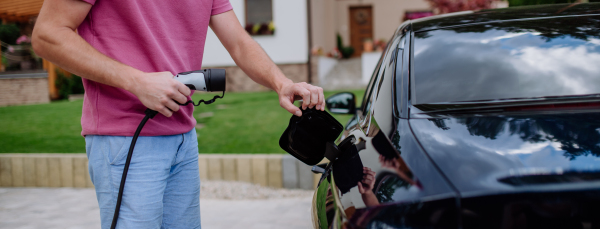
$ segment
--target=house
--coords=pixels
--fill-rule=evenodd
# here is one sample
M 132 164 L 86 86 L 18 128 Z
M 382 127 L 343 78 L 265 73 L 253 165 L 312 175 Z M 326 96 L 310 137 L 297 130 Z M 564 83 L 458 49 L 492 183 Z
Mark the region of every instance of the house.
M 287 77 L 297 82 L 308 81 L 308 66 L 309 52 L 307 6 L 306 0 L 229 0 L 240 22 L 251 35 L 254 40 L 261 46 Z M 235 64 L 233 60 L 210 28 L 207 36 L 202 66 L 206 68 L 214 68 L 218 67 L 227 69 L 227 91 L 247 91 L 266 90 L 268 89 L 252 81 Z
M 295 81 L 307 81 L 317 84 L 337 63 L 334 59 L 323 61 L 321 57 L 310 55 L 310 48 L 319 49 L 323 55 L 337 48 L 337 34 L 341 36 L 344 46 L 352 46 L 355 51 L 352 57 L 361 57 L 363 50 L 363 41 L 367 39 L 374 40 L 389 39 L 397 27 L 405 19 L 406 15 L 415 12 L 423 12 L 432 14 L 428 3 L 424 0 L 230 0 L 236 14 L 240 22 L 284 73 L 288 77 Z M 239 69 L 210 29 L 207 38 L 203 64 L 203 68 L 216 67 L 226 68 L 228 73 L 228 90 L 243 91 L 265 90 L 267 89 L 253 82 Z M 258 29 L 261 23 L 270 23 L 274 28 L 273 33 L 259 34 L 253 34 L 251 28 Z M 370 59 L 379 59 L 379 54 L 370 55 Z M 357 74 L 362 77 L 360 66 Z M 349 69 L 357 65 L 352 63 Z M 355 80 L 351 80 L 347 83 L 352 84 Z

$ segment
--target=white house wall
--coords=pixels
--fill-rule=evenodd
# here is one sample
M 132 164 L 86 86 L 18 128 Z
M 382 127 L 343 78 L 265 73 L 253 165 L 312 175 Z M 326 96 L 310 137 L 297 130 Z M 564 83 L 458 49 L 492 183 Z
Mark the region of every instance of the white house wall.
M 306 0 L 272 0 L 273 4 L 273 19 L 275 26 L 275 35 L 269 35 L 253 36 L 254 40 L 261 46 L 276 64 L 295 64 L 308 62 L 308 44 L 307 23 Z M 235 66 L 234 61 L 215 35 L 213 31 L 209 28 L 207 35 L 202 67 L 227 66 Z M 245 25 L 245 0 L 230 0 L 237 17 L 242 25 Z

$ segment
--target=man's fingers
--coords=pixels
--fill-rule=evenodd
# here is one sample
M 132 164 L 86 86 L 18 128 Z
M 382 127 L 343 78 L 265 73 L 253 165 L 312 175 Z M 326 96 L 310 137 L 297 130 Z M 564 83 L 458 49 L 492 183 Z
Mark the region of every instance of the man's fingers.
M 280 106 L 287 110 L 289 112 L 295 115 L 300 117 L 302 114 L 302 113 L 299 108 L 294 105 L 290 100 L 290 99 L 284 97 L 280 97 Z
M 320 87 L 316 87 L 318 88 L 318 92 L 319 98 L 317 108 L 318 109 L 322 111 L 324 111 L 325 104 L 324 99 L 323 89 Z
M 309 86 L 309 90 L 311 94 L 310 96 L 311 98 L 309 105 L 309 108 L 312 108 L 316 106 L 320 100 L 319 99 L 319 93 L 317 87 L 311 86 Z
M 166 117 L 171 117 L 173 112 L 170 110 L 165 106 L 161 106 L 155 109 L 155 110 L 162 114 Z
M 358 182 L 358 186 L 357 184 L 359 191 L 359 193 L 363 194 L 364 192 L 364 190 L 362 186 L 361 182 Z
M 179 92 L 185 96 L 186 96 L 186 97 L 191 95 L 191 90 L 186 86 L 182 83 L 178 82 L 178 88 Z
M 173 112 L 177 112 L 179 110 L 180 106 L 181 105 L 176 104 L 174 101 L 170 100 L 171 101 L 168 101 L 165 105 L 167 108 Z
M 188 99 L 187 96 L 186 96 L 179 91 L 175 93 L 172 98 L 174 100 L 181 104 L 182 104 L 186 103 Z
M 303 101 L 302 108 L 304 110 L 309 106 L 310 102 L 310 98 L 311 94 L 310 91 L 305 88 L 298 86 L 295 94 L 298 95 L 302 96 Z

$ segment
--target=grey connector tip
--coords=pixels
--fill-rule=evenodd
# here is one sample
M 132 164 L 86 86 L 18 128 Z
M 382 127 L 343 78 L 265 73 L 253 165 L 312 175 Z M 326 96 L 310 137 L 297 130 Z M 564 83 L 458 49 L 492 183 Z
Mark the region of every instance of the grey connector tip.
M 225 69 L 206 69 L 204 70 L 205 74 L 204 75 L 207 88 L 207 91 L 225 91 L 226 89 L 226 73 Z
M 226 87 L 226 74 L 225 69 L 203 69 L 205 70 L 200 70 L 185 72 L 180 73 L 176 75 L 174 79 L 184 84 L 192 90 L 203 91 L 225 91 Z

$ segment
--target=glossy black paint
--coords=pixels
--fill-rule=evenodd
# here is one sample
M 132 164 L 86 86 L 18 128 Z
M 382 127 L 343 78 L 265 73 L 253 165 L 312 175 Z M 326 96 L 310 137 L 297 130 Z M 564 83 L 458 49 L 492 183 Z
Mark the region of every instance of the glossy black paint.
M 413 104 L 449 103 L 470 101 L 475 102 L 514 99 L 530 99 L 563 96 L 580 96 L 600 93 L 598 72 L 600 72 L 600 35 L 600 16 L 587 16 L 583 17 L 573 17 L 506 22 L 497 25 L 483 24 L 415 33 L 414 46 L 414 76 L 412 82 L 415 86 L 411 100 Z M 444 86 L 440 86 L 440 82 L 444 82 Z
M 563 101 L 561 105 L 520 104 L 516 109 L 513 103 L 501 108 L 493 107 L 450 111 L 433 107 L 428 108 L 414 104 L 414 88 L 411 82 L 416 76 L 414 40 L 426 32 L 433 37 L 441 30 L 457 33 L 480 26 L 483 31 L 475 32 L 485 35 L 487 31 L 504 31 L 504 35 L 519 32 L 516 21 L 529 21 L 536 17 L 557 17 L 547 20 L 549 39 L 581 39 L 580 34 L 599 34 L 598 30 L 577 32 L 582 27 L 569 24 L 581 19 L 581 15 L 596 20 L 591 14 L 600 14 L 600 4 L 574 4 L 485 11 L 448 17 L 436 17 L 403 23 L 395 33 L 383 54 L 368 86 L 361 106 L 345 128 L 340 140 L 352 139 L 343 158 L 330 163 L 324 177 L 331 180 L 323 183 L 319 190 L 330 192 L 317 200 L 332 205 L 326 212 L 325 225 L 346 228 L 599 228 L 600 202 L 600 156 L 600 105 L 590 105 L 589 101 L 578 101 L 584 105 L 573 105 L 573 101 Z M 359 181 L 360 166 L 374 172 L 372 186 L 367 188 L 373 193 L 359 191 L 358 185 L 363 185 L 368 173 L 362 171 L 363 180 Z M 552 26 L 561 21 L 575 29 L 567 34 L 553 34 Z M 570 21 L 564 17 L 579 17 L 574 21 Z M 439 87 L 448 86 L 447 82 L 441 81 Z
M 561 175 L 567 172 L 600 172 L 600 113 L 587 111 L 579 113 L 572 111 L 553 111 L 559 114 L 513 114 L 509 113 L 447 116 L 441 118 L 411 119 L 410 123 L 415 135 L 428 154 L 463 196 L 479 195 L 480 193 L 499 192 L 517 192 L 535 189 L 555 189 L 570 188 L 572 184 L 587 184 L 600 189 L 598 182 L 559 182 L 548 182 L 543 186 L 533 184 L 516 186 L 499 180 L 508 177 L 539 175 L 536 179 L 544 179 L 544 175 Z
M 600 190 L 596 189 L 586 190 L 581 190 L 575 191 L 551 192 L 525 192 L 513 194 L 493 195 L 465 198 L 461 198 L 461 210 L 462 228 L 467 229 L 489 228 L 491 229 L 510 228 L 557 229 L 590 229 L 599 228 L 600 222 Z
M 483 10 L 475 12 L 464 12 L 456 13 L 455 16 L 442 15 L 437 17 L 431 17 L 419 19 L 413 21 L 413 31 L 417 32 L 454 27 L 459 27 L 471 24 L 488 24 L 492 27 L 498 26 L 509 21 L 522 21 L 534 18 L 540 18 L 544 17 L 553 18 L 588 15 L 600 15 L 598 10 L 600 3 L 576 4 L 560 4 L 536 6 L 524 7 L 516 7 L 487 10 Z

